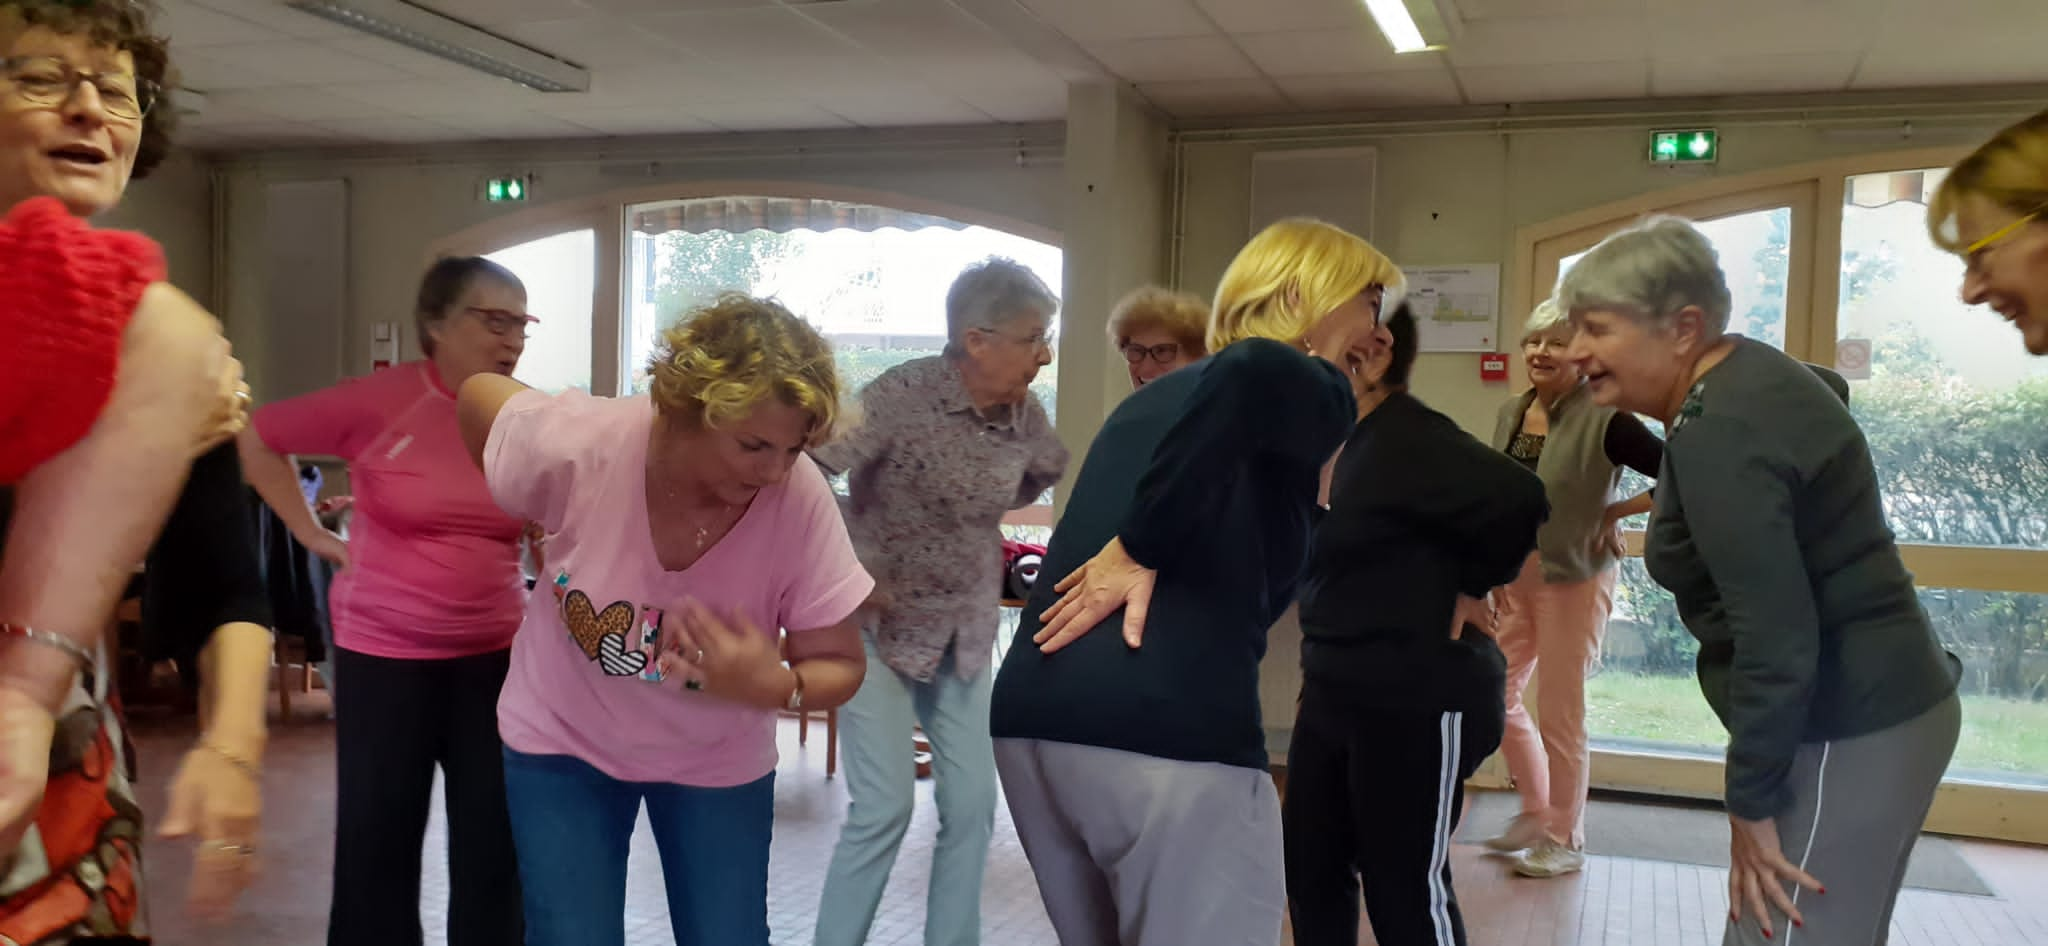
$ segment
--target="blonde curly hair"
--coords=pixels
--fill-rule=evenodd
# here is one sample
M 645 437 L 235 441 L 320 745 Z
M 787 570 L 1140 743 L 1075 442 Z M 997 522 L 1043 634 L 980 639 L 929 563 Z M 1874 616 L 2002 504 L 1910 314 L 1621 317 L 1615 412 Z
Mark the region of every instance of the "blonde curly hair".
M 1968 241 L 1958 232 L 1956 220 L 1964 201 L 1971 196 L 1982 197 L 2017 215 L 2038 214 L 2048 208 L 2048 111 L 2039 112 L 2002 130 L 1952 167 L 1928 203 L 1927 225 L 1934 244 L 1959 256 L 1966 251 Z
M 650 364 L 652 400 L 663 416 L 715 429 L 735 423 L 771 396 L 813 417 L 806 444 L 813 446 L 829 440 L 840 417 L 841 387 L 830 345 L 811 325 L 777 302 L 731 292 L 690 313 L 663 333 Z

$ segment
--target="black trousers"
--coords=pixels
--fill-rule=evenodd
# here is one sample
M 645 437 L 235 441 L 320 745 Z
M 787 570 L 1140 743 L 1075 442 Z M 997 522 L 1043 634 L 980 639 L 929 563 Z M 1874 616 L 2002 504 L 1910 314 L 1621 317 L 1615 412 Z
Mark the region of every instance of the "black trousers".
M 470 657 L 436 660 L 407 660 L 376 657 L 336 647 L 337 822 L 328 946 L 419 946 L 423 938 L 420 909 L 422 851 L 436 765 L 443 771 L 448 841 L 449 894 L 447 942 L 450 946 L 519 946 L 524 936 L 519 879 L 507 808 L 496 706 L 509 666 L 509 650 Z
M 1463 783 L 1500 744 L 1505 720 L 1497 709 L 1477 712 L 1378 709 L 1353 705 L 1311 683 L 1305 686 L 1288 753 L 1283 826 L 1290 917 L 1296 946 L 1356 946 L 1359 939 L 1361 882 L 1366 911 L 1380 946 L 1466 946 L 1466 936 L 1452 884 L 1448 849 L 1463 810 Z

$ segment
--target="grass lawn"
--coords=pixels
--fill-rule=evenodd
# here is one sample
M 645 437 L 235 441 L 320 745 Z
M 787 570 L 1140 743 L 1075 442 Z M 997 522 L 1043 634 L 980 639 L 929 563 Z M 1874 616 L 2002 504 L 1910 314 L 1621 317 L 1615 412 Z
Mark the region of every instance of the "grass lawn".
M 1609 671 L 1597 674 L 1587 683 L 1588 727 L 1596 740 L 1602 736 L 1657 741 L 1719 750 L 1726 745 L 1726 733 L 1700 693 L 1692 676 L 1648 676 Z M 1953 774 L 2006 773 L 2048 780 L 2048 704 L 1968 695 L 1963 698 L 1963 723 L 1959 745 L 1950 769 Z

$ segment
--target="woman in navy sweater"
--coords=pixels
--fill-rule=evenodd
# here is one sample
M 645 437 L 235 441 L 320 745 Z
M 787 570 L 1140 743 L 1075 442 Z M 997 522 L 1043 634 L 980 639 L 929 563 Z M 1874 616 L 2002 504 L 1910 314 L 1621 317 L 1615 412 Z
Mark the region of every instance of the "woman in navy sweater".
M 1278 943 L 1284 907 L 1279 809 L 1259 714 L 1258 669 L 1267 630 L 1294 597 L 1316 508 L 1319 474 L 1353 420 L 1355 400 L 1349 371 L 1386 340 L 1377 320 L 1382 294 L 1403 282 L 1397 267 L 1362 239 L 1319 221 L 1289 219 L 1263 230 L 1242 250 L 1221 281 L 1207 334 L 1215 356 L 1147 383 L 1111 413 L 1092 445 L 1043 565 L 1060 583 L 1040 582 L 994 685 L 992 726 L 1003 789 L 1058 937 L 1065 946 Z M 1085 633 L 1101 621 L 1120 619 L 1124 633 Z

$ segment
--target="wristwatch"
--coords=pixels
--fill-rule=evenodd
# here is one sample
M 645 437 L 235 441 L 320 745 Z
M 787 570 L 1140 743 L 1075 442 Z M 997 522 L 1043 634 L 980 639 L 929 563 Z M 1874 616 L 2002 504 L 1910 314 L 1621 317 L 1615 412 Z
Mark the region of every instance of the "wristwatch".
M 787 710 L 793 712 L 801 712 L 803 707 L 804 685 L 800 672 L 793 666 L 789 667 L 794 681 L 792 690 L 785 705 Z

